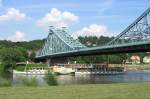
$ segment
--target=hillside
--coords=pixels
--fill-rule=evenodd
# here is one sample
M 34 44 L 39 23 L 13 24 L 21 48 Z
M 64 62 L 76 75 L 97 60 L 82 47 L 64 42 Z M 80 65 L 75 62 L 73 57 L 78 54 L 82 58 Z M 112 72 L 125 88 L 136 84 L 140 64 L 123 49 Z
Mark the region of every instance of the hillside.
M 44 42 L 44 39 L 40 40 L 36 40 L 28 41 L 19 42 L 15 42 L 4 40 L 0 40 L 0 48 L 12 48 L 21 47 L 27 50 L 30 50 L 35 51 L 39 49 L 43 46 Z M 95 37 L 89 36 L 91 37 L 80 37 L 78 38 L 81 43 L 89 47 L 98 46 L 103 45 L 107 43 L 113 39 L 113 37 L 109 38 L 111 37 L 105 37 L 103 36 L 99 37 L 93 36 Z
M 4 40 L 0 40 L 0 48 L 14 48 L 21 47 L 27 50 L 33 50 L 33 51 L 37 50 L 44 44 L 44 40 L 35 40 L 31 41 L 17 42 L 13 42 Z

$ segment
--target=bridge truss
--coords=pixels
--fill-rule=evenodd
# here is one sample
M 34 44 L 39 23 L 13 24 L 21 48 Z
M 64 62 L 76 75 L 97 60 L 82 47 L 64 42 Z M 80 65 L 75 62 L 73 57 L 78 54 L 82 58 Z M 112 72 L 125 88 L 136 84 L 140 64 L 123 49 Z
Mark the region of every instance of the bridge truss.
M 106 45 L 115 45 L 126 44 L 130 43 L 129 44 L 133 43 L 131 44 L 136 43 L 134 44 L 141 42 L 150 41 L 150 8 L 149 8 L 139 17 L 129 26 L 121 33 L 113 40 Z
M 50 26 L 48 38 L 47 36 L 44 46 L 38 51 L 36 56 L 39 57 L 46 56 L 58 53 L 67 52 L 75 50 L 77 50 L 82 49 L 87 47 L 83 45 L 76 39 L 74 39 L 69 35 L 64 27 L 62 28 L 55 28 L 52 26 Z

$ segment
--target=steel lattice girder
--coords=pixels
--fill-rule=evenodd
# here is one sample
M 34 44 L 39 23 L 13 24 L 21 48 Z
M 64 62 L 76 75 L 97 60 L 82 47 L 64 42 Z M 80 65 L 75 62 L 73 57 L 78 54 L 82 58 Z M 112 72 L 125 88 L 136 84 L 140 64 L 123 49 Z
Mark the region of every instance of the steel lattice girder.
M 36 55 L 37 57 L 49 55 L 57 53 L 66 52 L 70 51 L 77 50 L 84 48 L 86 48 L 86 46 L 82 45 L 79 41 L 74 39 L 68 34 L 64 28 L 55 28 L 51 26 L 49 30 L 49 34 L 47 38 L 46 39 L 44 46 L 43 45 L 42 49 L 39 50 Z
M 149 8 L 139 17 L 129 26 L 120 34 L 113 40 L 106 45 L 115 45 L 127 43 L 135 43 L 145 41 L 150 41 L 150 8 Z

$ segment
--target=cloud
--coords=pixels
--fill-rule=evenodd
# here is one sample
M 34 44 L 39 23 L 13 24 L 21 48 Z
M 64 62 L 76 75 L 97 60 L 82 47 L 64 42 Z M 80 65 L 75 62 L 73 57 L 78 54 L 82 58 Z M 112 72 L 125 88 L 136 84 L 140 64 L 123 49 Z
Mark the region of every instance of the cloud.
M 19 21 L 23 20 L 27 18 L 26 14 L 22 13 L 17 9 L 13 8 L 9 8 L 6 13 L 6 14 L 0 16 L 0 22 L 7 21 L 15 21 L 13 20 L 18 21 Z
M 67 27 L 71 25 L 79 20 L 79 17 L 70 12 L 66 11 L 63 12 L 55 8 L 51 8 L 53 9 L 49 12 L 51 13 L 48 13 L 41 19 L 37 21 L 37 26 L 41 27 L 45 27 L 43 28 L 50 26 L 63 27 Z
M 7 38 L 7 40 L 10 40 L 14 42 L 22 41 L 26 41 L 25 37 L 25 33 L 18 31 L 14 34 L 14 35 Z
M 102 25 L 93 24 L 87 27 L 85 27 L 75 33 L 72 34 L 73 37 L 76 38 L 79 36 L 97 36 L 98 37 L 103 35 L 104 36 L 112 36 L 112 33 L 109 32 L 106 26 Z

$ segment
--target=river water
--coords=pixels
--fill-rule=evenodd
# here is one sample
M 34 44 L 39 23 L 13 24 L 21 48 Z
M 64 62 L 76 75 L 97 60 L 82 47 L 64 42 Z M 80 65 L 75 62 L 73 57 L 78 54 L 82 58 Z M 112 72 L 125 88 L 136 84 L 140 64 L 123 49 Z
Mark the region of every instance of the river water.
M 86 74 L 80 75 L 61 75 L 57 76 L 57 80 L 60 85 L 64 85 L 79 84 L 94 84 L 115 83 L 123 83 L 140 82 L 150 82 L 150 70 L 144 70 L 142 71 L 127 71 L 126 73 L 118 75 L 87 75 L 89 74 L 85 75 Z M 27 75 L 22 75 L 18 74 L 20 75 L 14 75 L 13 77 L 13 81 L 14 85 L 18 85 L 20 83 L 20 79 L 18 79 L 22 76 L 31 77 L 36 77 L 38 81 L 41 84 L 39 85 L 44 85 L 46 84 L 43 78 L 44 78 L 44 75 L 30 75 L 26 76 Z

